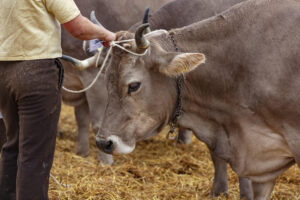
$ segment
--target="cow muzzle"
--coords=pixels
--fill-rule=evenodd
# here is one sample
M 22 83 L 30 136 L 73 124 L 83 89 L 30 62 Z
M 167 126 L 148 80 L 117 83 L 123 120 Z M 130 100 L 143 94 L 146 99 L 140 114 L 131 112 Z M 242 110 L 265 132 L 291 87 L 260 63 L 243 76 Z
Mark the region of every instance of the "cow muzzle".
M 135 141 L 133 145 L 129 145 L 124 142 L 123 142 L 121 138 L 115 135 L 112 135 L 106 138 L 105 139 L 97 136 L 96 139 L 96 144 L 99 149 L 104 152 L 110 154 L 126 154 L 130 153 L 134 150 L 135 146 Z

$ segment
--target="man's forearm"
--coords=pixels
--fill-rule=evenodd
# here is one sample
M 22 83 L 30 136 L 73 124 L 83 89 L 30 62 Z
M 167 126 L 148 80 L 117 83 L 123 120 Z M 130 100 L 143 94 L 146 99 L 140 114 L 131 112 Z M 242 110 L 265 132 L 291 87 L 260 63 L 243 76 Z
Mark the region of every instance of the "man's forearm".
M 94 24 L 85 17 L 81 15 L 79 15 L 74 19 L 69 22 L 63 24 L 63 27 L 73 36 L 81 40 L 89 40 L 97 38 L 98 39 L 107 41 L 111 41 L 115 39 L 115 34 L 102 27 L 100 27 Z

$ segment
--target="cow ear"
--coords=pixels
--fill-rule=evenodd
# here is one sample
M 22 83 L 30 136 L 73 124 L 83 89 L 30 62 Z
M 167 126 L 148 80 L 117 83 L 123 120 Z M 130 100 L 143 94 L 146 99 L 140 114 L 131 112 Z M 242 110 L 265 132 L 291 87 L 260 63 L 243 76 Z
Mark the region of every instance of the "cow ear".
M 160 66 L 159 71 L 164 74 L 171 77 L 178 76 L 182 74 L 190 72 L 195 69 L 201 64 L 205 62 L 205 55 L 201 53 L 184 53 L 178 54 L 171 53 L 165 57 L 168 61 L 167 61 L 162 65 Z

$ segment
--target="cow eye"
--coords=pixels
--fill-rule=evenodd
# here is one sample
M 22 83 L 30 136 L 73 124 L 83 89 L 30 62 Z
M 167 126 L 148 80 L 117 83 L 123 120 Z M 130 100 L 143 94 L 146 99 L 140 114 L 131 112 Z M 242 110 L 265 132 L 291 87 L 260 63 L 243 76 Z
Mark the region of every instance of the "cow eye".
M 132 94 L 130 93 L 137 91 L 140 87 L 141 83 L 139 82 L 132 82 L 134 83 L 130 83 L 128 86 L 128 94 Z

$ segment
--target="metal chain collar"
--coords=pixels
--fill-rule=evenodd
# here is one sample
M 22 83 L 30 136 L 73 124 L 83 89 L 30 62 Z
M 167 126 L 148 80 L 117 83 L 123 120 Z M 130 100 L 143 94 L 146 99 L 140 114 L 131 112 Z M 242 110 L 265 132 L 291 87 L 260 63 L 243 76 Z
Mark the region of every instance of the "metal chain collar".
M 177 124 L 178 120 L 182 113 L 182 94 L 181 92 L 183 80 L 183 75 L 181 74 L 176 80 L 177 98 L 175 108 L 172 115 L 172 118 L 169 124 L 170 128 L 169 133 L 168 131 L 167 138 L 170 139 L 177 139 L 177 134 L 174 134 Z M 170 33 L 169 36 L 174 46 L 176 52 L 179 52 L 178 46 L 176 44 L 173 33 Z

